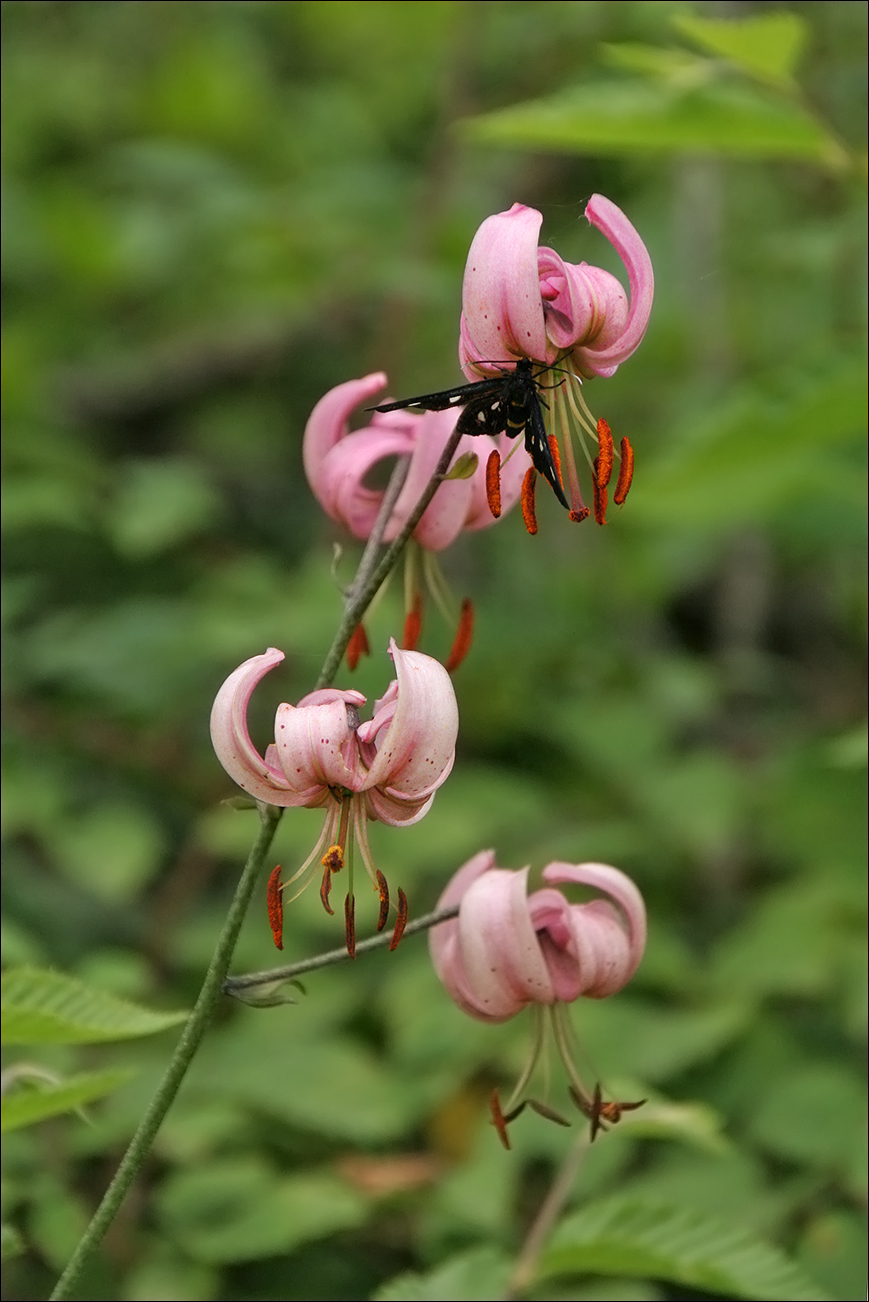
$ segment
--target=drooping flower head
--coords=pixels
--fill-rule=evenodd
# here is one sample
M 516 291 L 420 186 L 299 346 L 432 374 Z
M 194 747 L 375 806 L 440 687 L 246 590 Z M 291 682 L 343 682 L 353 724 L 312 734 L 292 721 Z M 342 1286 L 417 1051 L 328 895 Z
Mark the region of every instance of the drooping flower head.
M 324 511 L 362 541 L 369 537 L 383 502 L 384 490 L 369 483 L 375 469 L 398 457 L 409 457 L 407 474 L 386 526 L 382 541 L 391 542 L 404 527 L 434 471 L 457 422 L 456 410 L 423 413 L 396 410 L 385 414 L 374 411 L 367 426 L 351 432 L 348 422 L 352 412 L 384 389 L 387 377 L 381 372 L 336 386 L 317 403 L 306 425 L 303 444 L 303 462 L 309 485 Z M 425 585 L 447 615 L 448 594 L 434 555 L 450 546 L 462 531 L 483 529 L 495 523 L 487 495 L 485 467 L 489 453 L 496 450 L 506 455 L 508 441 L 504 435 L 497 439 L 462 437 L 451 466 L 472 452 L 477 458 L 476 469 L 468 477 L 447 479 L 438 488 L 415 529 L 407 553 L 406 589 L 408 618 L 404 641 L 406 650 L 415 648 L 421 614 L 421 588 Z M 523 478 L 530 463 L 527 453 L 521 452 L 506 465 L 502 479 L 500 511 L 504 515 L 518 502 Z
M 646 917 L 642 896 L 632 881 L 619 870 L 608 865 L 552 863 L 542 870 L 545 888 L 527 895 L 528 868 L 518 871 L 496 869 L 493 851 L 482 851 L 456 872 L 439 900 L 438 909 L 460 904 L 458 917 L 431 930 L 430 951 L 437 975 L 461 1010 L 482 1022 L 503 1022 L 531 1005 L 535 1013 L 535 1037 L 532 1055 L 504 1111 L 493 1096 L 493 1117 L 506 1147 L 506 1126 L 528 1103 L 549 1118 L 567 1124 L 556 1112 L 523 1095 L 536 1065 L 547 1020 L 551 1023 L 558 1050 L 566 1069 L 573 1102 L 592 1120 L 593 1136 L 604 1121 L 617 1122 L 622 1111 L 640 1104 L 602 1103 L 598 1087 L 590 1092 L 578 1073 L 571 1056 L 565 1005 L 581 997 L 600 999 L 615 994 L 633 977 L 643 955 L 646 937 Z M 569 883 L 592 887 L 606 897 L 581 904 L 570 903 L 554 884 Z
M 585 207 L 588 220 L 607 237 L 623 261 L 628 275 L 630 299 L 615 276 L 598 267 L 565 263 L 553 249 L 537 246 L 542 214 L 521 204 L 484 220 L 472 243 L 465 270 L 459 352 L 461 366 L 470 381 L 494 375 L 523 358 L 538 364 L 537 383 L 544 386 L 550 439 L 557 441 L 574 519 L 585 519 L 589 513 L 581 494 L 570 437 L 572 426 L 592 467 L 595 518 L 604 523 L 607 487 L 615 455 L 609 426 L 592 418 L 581 391 L 584 379 L 610 376 L 637 349 L 645 334 L 652 306 L 654 282 L 651 260 L 639 235 L 622 211 L 607 198 L 595 194 Z M 628 492 L 633 463 L 631 444 L 621 440 L 621 469 L 614 499 L 620 506 Z
M 352 852 L 354 841 L 381 900 L 380 930 L 385 923 L 390 903 L 386 881 L 373 863 L 366 830 L 369 818 L 395 826 L 414 824 L 426 814 L 453 765 L 458 724 L 457 706 L 449 675 L 440 663 L 420 653 L 400 651 L 392 640 L 390 650 L 397 674 L 382 698 L 375 702 L 373 719 L 366 723 L 359 722 L 359 709 L 366 701 L 359 692 L 322 689 L 305 696 L 297 706 L 279 704 L 275 721 L 275 739 L 262 757 L 250 739 L 246 712 L 254 687 L 285 658 L 275 647 L 244 662 L 223 684 L 213 704 L 210 732 L 217 757 L 234 781 L 256 800 L 282 807 L 326 807 L 326 818 L 322 834 L 307 861 L 283 886 L 301 879 L 300 891 L 310 881 L 318 857 L 324 870 L 320 896 L 328 913 L 332 874 L 348 864 L 348 890 L 345 905 L 348 950 L 353 953 L 355 917 Z M 270 883 L 270 900 L 277 913 L 278 885 Z M 399 891 L 399 926 L 403 928 L 403 892 Z

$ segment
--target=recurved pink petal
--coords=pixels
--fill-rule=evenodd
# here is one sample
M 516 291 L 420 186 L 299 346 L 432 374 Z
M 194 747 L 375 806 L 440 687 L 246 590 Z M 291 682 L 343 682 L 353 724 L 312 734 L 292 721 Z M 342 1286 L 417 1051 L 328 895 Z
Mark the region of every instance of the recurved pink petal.
M 307 422 L 303 440 L 303 463 L 306 476 L 314 494 L 321 503 L 329 496 L 329 482 L 323 463 L 329 451 L 347 435 L 349 418 L 355 408 L 362 405 L 386 386 L 385 373 L 373 373 L 363 378 L 352 380 L 331 389 L 316 405 Z
M 270 747 L 265 758 L 258 753 L 250 738 L 246 717 L 248 704 L 254 688 L 266 674 L 284 659 L 284 654 L 275 648 L 269 648 L 265 653 L 248 659 L 229 676 L 219 690 L 212 709 L 210 726 L 213 745 L 218 758 L 226 771 L 240 787 L 255 799 L 283 807 L 295 806 L 305 802 L 290 787 L 282 771 L 274 762 Z
M 412 799 L 424 799 L 445 780 L 453 761 L 458 727 L 458 711 L 450 677 L 440 663 L 420 653 L 400 650 L 392 638 L 389 649 L 396 668 L 398 690 L 395 711 L 387 729 L 378 731 L 374 741 L 378 752 L 360 789 L 385 788 Z
M 319 490 L 316 495 L 326 513 L 350 530 L 356 537 L 363 539 L 368 537 L 378 515 L 383 497 L 383 490 L 367 487 L 365 478 L 378 462 L 397 456 L 409 454 L 413 449 L 415 435 L 407 429 L 408 421 L 402 421 L 401 426 L 385 427 L 379 424 L 348 434 L 326 454 L 319 468 Z
M 577 348 L 574 357 L 581 371 L 587 375 L 609 376 L 636 350 L 644 336 L 650 316 L 654 292 L 654 275 L 651 260 L 644 244 L 636 230 L 621 210 L 604 196 L 595 194 L 586 206 L 586 218 L 603 233 L 617 251 L 627 270 L 630 290 L 630 304 L 626 320 L 617 338 L 600 346 L 592 345 Z
M 463 336 L 471 346 L 462 362 L 494 363 L 480 368 L 484 373 L 496 370 L 497 364 L 526 356 L 541 361 L 555 361 L 548 354 L 537 268 L 537 243 L 542 217 L 537 211 L 517 203 L 508 211 L 488 217 L 477 231 L 469 252 L 463 283 Z
M 555 927 L 547 923 L 541 941 L 554 980 L 561 991 L 559 998 L 568 1001 L 582 995 L 600 999 L 617 992 L 632 978 L 643 956 L 646 940 L 646 912 L 641 894 L 630 878 L 619 870 L 608 865 L 590 863 L 578 865 L 552 863 L 542 871 L 546 882 L 570 882 L 590 886 L 606 894 L 610 899 L 568 906 Z M 531 907 L 539 930 L 543 919 L 535 907 L 536 901 L 553 893 L 545 890 L 532 897 Z M 567 926 L 573 935 L 566 935 Z

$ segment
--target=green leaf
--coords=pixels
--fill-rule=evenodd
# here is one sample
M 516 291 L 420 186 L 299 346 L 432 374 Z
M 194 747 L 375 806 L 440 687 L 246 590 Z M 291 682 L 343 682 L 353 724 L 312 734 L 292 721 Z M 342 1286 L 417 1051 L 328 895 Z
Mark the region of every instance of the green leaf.
M 174 1239 L 194 1259 L 211 1264 L 249 1260 L 285 1253 L 302 1244 L 360 1224 L 368 1211 L 366 1201 L 338 1178 L 319 1171 L 281 1179 L 262 1160 L 251 1158 L 215 1160 L 181 1172 L 167 1182 L 160 1196 L 161 1214 Z
M 374 1302 L 485 1302 L 489 1299 L 503 1296 L 512 1267 L 510 1262 L 502 1253 L 490 1248 L 482 1248 L 453 1257 L 426 1275 L 409 1272 L 396 1277 L 384 1285 L 373 1294 Z
M 742 21 L 708 19 L 689 14 L 674 16 L 673 25 L 683 35 L 708 52 L 725 57 L 752 76 L 776 86 L 790 89 L 794 84 L 794 74 L 807 40 L 807 27 L 802 18 L 790 11 L 754 15 Z
M 184 1020 L 186 1012 L 161 1012 L 138 1006 L 87 986 L 78 980 L 58 972 L 30 967 L 20 967 L 4 972 L 0 986 L 2 1001 L 2 1043 L 8 1045 L 55 1043 L 82 1044 L 134 1038 L 159 1032 Z
M 17 1091 L 2 1099 L 2 1122 L 0 1129 L 6 1131 L 33 1124 L 46 1118 L 76 1109 L 115 1090 L 134 1074 L 128 1069 L 110 1069 L 105 1071 L 79 1074 L 55 1085 L 40 1086 L 38 1090 L 30 1089 Z
M 516 148 L 548 149 L 589 154 L 690 152 L 749 158 L 805 158 L 827 166 L 841 166 L 845 157 L 841 146 L 801 107 L 750 84 L 721 79 L 691 88 L 638 78 L 627 78 L 571 88 L 545 99 L 532 101 L 465 121 L 461 129 L 474 140 Z
M 691 1209 L 635 1199 L 608 1199 L 566 1220 L 557 1229 L 540 1265 L 543 1277 L 571 1273 L 602 1273 L 666 1279 L 681 1286 L 764 1302 L 787 1298 L 797 1302 L 823 1302 L 825 1296 L 799 1267 L 778 1250 L 747 1231 Z

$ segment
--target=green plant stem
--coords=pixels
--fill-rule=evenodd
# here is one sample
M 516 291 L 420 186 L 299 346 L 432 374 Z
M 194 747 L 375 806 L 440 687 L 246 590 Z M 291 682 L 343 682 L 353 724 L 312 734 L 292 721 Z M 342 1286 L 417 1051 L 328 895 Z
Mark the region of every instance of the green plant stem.
M 384 580 L 391 571 L 447 472 L 462 435 L 455 429 L 447 443 L 433 474 L 405 525 L 367 576 L 363 572 L 362 565 L 350 590 L 341 624 L 325 661 L 316 685 L 316 689 L 331 686 L 352 634 Z M 366 548 L 366 557 L 374 550 Z
M 541 1251 L 572 1189 L 589 1147 L 588 1133 L 578 1135 L 568 1153 L 533 1221 L 519 1254 L 505 1292 L 501 1296 L 500 1302 L 507 1302 L 523 1294 L 532 1283 Z
M 241 992 L 274 982 L 287 981 L 313 970 L 346 961 L 351 958 L 345 946 L 286 965 L 262 971 L 227 977 L 223 984 L 224 993 L 241 997 Z M 424 915 L 407 924 L 403 934 L 403 940 L 409 936 L 428 929 L 457 916 L 460 908 L 456 905 Z M 391 936 L 388 932 L 356 942 L 355 956 L 391 945 Z
M 125 1196 L 142 1165 L 199 1046 L 219 1000 L 243 920 L 283 810 L 257 802 L 262 826 L 244 869 L 209 966 L 199 996 L 157 1090 L 101 1202 L 57 1284 L 49 1302 L 69 1297 L 81 1272 L 109 1228 Z M 402 530 L 378 562 L 375 556 L 407 472 L 408 460 L 402 457 L 395 467 L 380 512 L 347 597 L 344 617 L 317 683 L 318 688 L 331 685 L 353 631 L 395 563 L 448 470 L 461 436 L 454 430 L 428 484 Z M 303 970 L 325 965 L 322 961 L 309 961 Z M 370 942 L 361 942 L 358 951 L 375 947 Z M 420 922 L 407 930 L 420 930 Z
M 271 806 L 259 805 L 261 824 L 260 832 L 248 858 L 216 946 L 199 995 L 158 1088 L 132 1139 L 111 1183 L 51 1296 L 52 1301 L 70 1297 L 80 1273 L 104 1236 L 145 1159 L 160 1126 L 174 1099 L 213 1015 L 251 897 L 283 811 Z

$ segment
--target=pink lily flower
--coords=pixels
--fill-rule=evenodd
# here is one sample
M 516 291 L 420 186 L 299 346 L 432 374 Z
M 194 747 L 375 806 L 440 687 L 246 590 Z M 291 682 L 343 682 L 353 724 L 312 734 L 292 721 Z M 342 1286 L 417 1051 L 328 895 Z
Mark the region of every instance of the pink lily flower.
M 419 653 L 399 650 L 393 640 L 389 645 L 397 676 L 374 706 L 373 720 L 360 724 L 358 711 L 366 699 L 359 692 L 322 689 L 305 696 L 297 705 L 279 704 L 275 721 L 275 739 L 262 757 L 250 739 L 246 716 L 251 693 L 262 678 L 285 658 L 275 647 L 246 661 L 227 678 L 215 700 L 211 717 L 211 736 L 216 755 L 233 780 L 256 800 L 283 807 L 326 807 L 326 822 L 316 846 L 302 867 L 282 887 L 274 877 L 270 885 L 270 903 L 277 907 L 283 887 L 302 878 L 296 894 L 307 885 L 318 856 L 324 871 L 320 897 L 328 913 L 332 873 L 349 863 L 347 900 L 345 906 L 348 952 L 354 949 L 353 840 L 358 846 L 366 869 L 381 897 L 380 930 L 385 923 L 390 902 L 385 880 L 373 863 L 366 830 L 369 818 L 395 826 L 411 825 L 425 816 L 453 765 L 459 716 L 449 674 L 437 661 Z M 402 931 L 407 912 L 403 892 L 399 891 L 398 924 Z
M 646 914 L 641 894 L 624 873 L 608 865 L 552 863 L 542 870 L 547 887 L 527 895 L 528 868 L 517 871 L 497 869 L 493 850 L 478 853 L 454 875 L 438 902 L 438 909 L 460 904 L 458 917 L 430 931 L 430 952 L 437 975 L 458 1007 L 477 1020 L 496 1023 L 508 1020 L 530 1004 L 535 1012 L 535 1039 L 531 1057 L 504 1111 L 493 1095 L 493 1119 L 507 1148 L 506 1125 L 528 1104 L 549 1118 L 566 1125 L 563 1118 L 535 1100 L 521 1098 L 538 1060 L 547 1021 L 551 1024 L 556 1044 L 568 1076 L 572 1101 L 592 1120 L 592 1139 L 604 1121 L 614 1122 L 637 1104 L 601 1102 L 599 1086 L 589 1092 L 573 1062 L 565 1006 L 581 996 L 599 999 L 615 994 L 633 977 L 642 958 L 646 940 Z M 582 904 L 570 904 L 554 883 L 569 883 L 592 887 L 607 897 Z
M 383 540 L 388 543 L 401 531 L 434 471 L 458 419 L 458 411 L 372 413 L 368 426 L 351 432 L 348 421 L 355 408 L 368 404 L 387 384 L 385 373 L 377 373 L 336 386 L 317 403 L 306 425 L 303 444 L 303 463 L 310 487 L 326 513 L 360 539 L 368 539 L 383 501 L 383 490 L 370 487 L 367 482 L 376 465 L 402 455 L 410 458 L 406 478 L 386 527 Z M 462 531 L 482 530 L 495 522 L 487 494 L 486 463 L 493 450 L 503 457 L 512 446 L 503 434 L 499 438 L 463 436 L 452 464 L 469 452 L 478 455 L 478 465 L 470 477 L 447 480 L 441 484 L 413 533 L 413 545 L 407 550 L 405 649 L 414 649 L 420 633 L 422 602 L 419 589 L 425 585 L 446 614 L 450 596 L 434 555 L 450 546 Z M 504 466 L 501 481 L 500 514 L 505 514 L 517 503 L 530 459 L 524 448 L 517 448 Z M 448 668 L 455 670 L 469 647 L 472 619 L 470 603 L 465 603 Z M 356 657 L 355 641 L 350 652 Z
M 409 471 L 385 531 L 384 542 L 390 542 L 401 531 L 432 473 L 456 424 L 459 411 L 372 413 L 369 426 L 351 433 L 348 423 L 352 411 L 382 391 L 387 381 L 384 373 L 374 373 L 361 379 L 348 381 L 331 390 L 317 403 L 306 425 L 303 446 L 304 469 L 314 495 L 326 513 L 360 539 L 368 539 L 383 498 L 383 490 L 368 487 L 366 481 L 375 465 L 398 456 L 410 456 Z M 504 435 L 497 439 L 464 436 L 453 461 L 470 452 L 478 455 L 478 466 L 471 477 L 442 482 L 412 535 L 425 550 L 437 552 L 448 548 L 463 530 L 479 530 L 494 523 L 486 495 L 485 464 L 491 450 L 508 451 L 511 445 Z M 530 459 L 522 448 L 506 469 L 502 483 L 502 514 L 516 504 Z
M 594 512 L 599 524 L 605 521 L 606 489 L 615 456 L 608 425 L 594 420 L 582 395 L 582 382 L 593 377 L 609 377 L 638 349 L 648 325 L 654 293 L 654 277 L 650 257 L 637 231 L 616 204 L 595 194 L 585 207 L 588 220 L 607 237 L 623 261 L 629 278 L 630 300 L 619 281 L 607 271 L 584 263 L 566 264 L 554 250 L 536 245 L 542 221 L 541 213 L 520 204 L 484 220 L 471 245 L 464 278 L 459 353 L 462 368 L 469 380 L 496 375 L 519 359 L 529 359 L 540 366 L 537 382 L 545 381 L 550 440 L 556 439 L 564 459 L 570 489 L 572 518 L 582 520 L 591 513 L 582 500 L 568 430 L 572 424 L 580 438 L 600 445 L 600 465 L 593 466 Z M 621 506 L 629 489 L 634 456 L 629 443 L 621 449 L 622 474 L 613 499 Z

